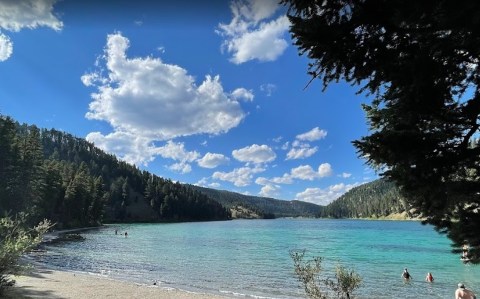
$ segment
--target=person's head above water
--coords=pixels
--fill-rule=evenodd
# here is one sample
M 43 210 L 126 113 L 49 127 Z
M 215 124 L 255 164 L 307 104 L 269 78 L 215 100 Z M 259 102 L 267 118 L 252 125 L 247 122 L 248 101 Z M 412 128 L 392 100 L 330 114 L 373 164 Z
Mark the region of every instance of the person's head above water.
M 465 288 L 464 284 L 462 283 L 458 283 L 458 288 Z

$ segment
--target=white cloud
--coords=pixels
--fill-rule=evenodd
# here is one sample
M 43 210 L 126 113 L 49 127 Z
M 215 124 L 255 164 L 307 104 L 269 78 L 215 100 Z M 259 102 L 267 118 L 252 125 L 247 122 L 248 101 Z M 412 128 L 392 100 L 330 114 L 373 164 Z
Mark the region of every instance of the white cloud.
M 330 164 L 328 163 L 322 163 L 318 168 L 318 173 L 321 178 L 329 176 L 331 176 L 333 171 Z
M 218 167 L 220 165 L 227 163 L 229 160 L 229 158 L 224 156 L 223 154 L 212 153 L 208 152 L 208 153 L 203 156 L 205 157 L 203 157 L 197 161 L 198 165 L 204 168 L 210 168 L 210 169 Z
M 286 160 L 303 159 L 307 158 L 315 154 L 318 150 L 317 146 L 313 147 L 308 143 L 304 141 L 314 141 L 322 139 L 327 136 L 327 132 L 316 127 L 311 130 L 307 132 L 300 134 L 296 136 L 296 140 L 293 141 L 291 147 L 286 156 Z M 285 143 L 282 149 L 288 149 L 290 143 Z
M 240 64 L 251 60 L 268 61 L 276 60 L 284 51 L 288 45 L 287 41 L 283 37 L 288 30 L 290 24 L 288 19 L 285 14 L 271 21 L 263 21 L 268 18 L 271 18 L 279 7 L 278 1 L 274 0 L 265 0 L 261 1 L 253 0 L 244 1 L 238 0 L 232 2 L 231 7 L 233 18 L 229 24 L 219 24 L 219 29 L 217 32 L 225 38 L 222 47 L 232 54 L 231 61 L 236 64 Z
M 318 147 L 312 147 L 314 148 L 307 147 L 297 148 L 293 147 L 295 148 L 291 148 L 289 152 L 287 153 L 286 160 L 301 159 L 307 158 L 313 155 L 318 151 Z
M 86 136 L 86 140 L 95 144 L 99 148 L 107 152 L 114 153 L 121 159 L 129 163 L 146 165 L 150 162 L 153 161 L 156 154 L 157 149 L 153 144 L 150 139 L 128 133 L 127 132 L 118 131 L 110 134 L 104 135 L 99 132 L 91 132 Z
M 302 165 L 300 166 L 295 168 L 291 170 L 291 176 L 294 178 L 304 180 L 313 180 L 318 177 L 318 173 L 314 171 L 312 167 L 309 165 Z
M 269 97 L 275 92 L 277 88 L 276 85 L 269 83 L 267 84 L 263 84 L 260 86 L 260 90 L 265 93 L 267 97 Z
M 141 164 L 145 165 L 154 160 L 158 154 L 164 158 L 171 159 L 179 162 L 169 166 L 169 169 L 183 173 L 191 172 L 190 163 L 198 159 L 199 153 L 195 151 L 186 151 L 184 143 L 177 143 L 169 140 L 165 145 L 159 147 L 154 145 L 151 139 L 121 131 L 117 131 L 110 134 L 104 135 L 99 132 L 94 132 L 90 133 L 86 136 L 86 140 L 93 143 L 101 149 L 107 152 L 115 153 L 121 159 L 129 163 L 138 165 Z
M 254 95 L 252 91 L 244 88 L 236 88 L 231 94 L 232 98 L 233 98 L 236 100 L 240 100 L 242 99 L 249 102 L 253 101 L 254 97 Z
M 358 183 L 346 185 L 342 183 L 340 184 L 332 185 L 327 188 L 323 189 L 319 188 L 306 188 L 304 191 L 297 194 L 295 199 L 298 200 L 312 203 L 320 205 L 327 205 L 354 187 L 358 186 L 360 184 Z
M 89 112 L 85 115 L 89 119 L 103 120 L 110 123 L 116 130 L 125 131 L 154 140 L 166 140 L 181 136 L 206 133 L 211 134 L 218 134 L 223 133 L 237 126 L 245 115 L 238 102 L 231 98 L 224 91 L 218 76 L 213 77 L 207 76 L 203 82 L 197 86 L 193 77 L 188 74 L 186 70 L 176 65 L 163 63 L 160 58 L 155 58 L 150 56 L 142 58 L 128 58 L 126 52 L 129 47 L 129 40 L 118 33 L 108 35 L 104 57 L 107 76 L 102 76 L 102 69 L 82 76 L 82 81 L 87 86 L 95 84 L 98 92 L 92 94 L 92 101 L 89 106 Z
M 297 135 L 296 137 L 298 140 L 307 141 L 314 141 L 318 140 L 323 139 L 327 136 L 327 131 L 319 129 L 320 128 L 316 127 L 311 130 L 305 133 Z
M 212 176 L 212 178 L 233 183 L 236 187 L 242 187 L 250 185 L 254 174 L 259 173 L 265 171 L 265 169 L 260 167 L 255 167 L 253 168 L 249 167 L 243 167 L 241 168 L 237 168 L 230 172 L 215 172 Z
M 347 178 L 351 177 L 352 174 L 351 173 L 347 173 L 343 172 L 341 175 L 342 178 Z
M 256 184 L 261 185 L 265 185 L 274 183 L 275 184 L 292 184 L 293 182 L 293 177 L 289 174 L 285 174 L 281 177 L 275 177 L 271 179 L 270 179 L 263 177 L 258 177 L 255 181 Z
M 262 177 L 258 177 L 255 181 L 256 184 L 261 185 L 266 185 L 271 181 L 267 179 L 268 178 Z
M 170 140 L 163 146 L 156 148 L 155 153 L 163 157 L 164 158 L 168 158 L 176 161 L 187 162 L 193 162 L 199 157 L 199 153 L 195 151 L 186 151 L 184 143 L 180 142 L 174 142 Z
M 191 172 L 192 168 L 191 169 L 191 165 L 185 162 L 178 162 L 180 163 L 175 163 L 169 166 L 168 168 L 173 171 L 178 172 L 183 174 Z
M 53 7 L 57 0 L 2 0 L 0 3 L 0 28 L 10 31 L 17 32 L 24 28 L 34 29 L 42 26 L 51 28 L 57 31 L 62 29 L 63 24 L 53 13 Z
M 291 170 L 291 177 L 294 178 L 304 180 L 312 180 L 329 176 L 333 173 L 330 163 L 323 163 L 318 167 L 318 171 L 314 171 L 312 167 L 309 165 L 302 165 L 298 167 Z
M 53 15 L 53 6 L 58 0 L 0 0 L 0 29 L 17 32 L 24 28 L 34 29 L 38 27 L 49 27 L 57 31 L 63 27 L 63 23 Z M 13 43 L 9 37 L 0 32 L 0 62 L 7 60 L 12 55 L 13 49 Z
M 275 197 L 279 195 L 280 194 L 279 190 L 282 188 L 280 186 L 268 184 L 262 187 L 259 193 L 260 196 L 267 197 Z
M 278 136 L 278 137 L 272 139 L 273 141 L 277 143 L 282 142 L 280 141 L 284 138 L 282 136 Z
M 4 35 L 5 34 L 0 33 L 0 61 L 4 61 L 8 59 L 11 55 L 13 51 L 13 44 L 8 36 Z
M 249 163 L 247 162 L 260 163 L 266 163 L 275 160 L 276 155 L 272 149 L 266 145 L 261 145 L 253 144 L 253 145 L 245 147 L 241 149 L 235 150 L 234 149 L 232 153 L 233 157 L 239 161 Z
M 286 173 L 279 177 L 268 178 L 262 177 L 258 177 L 255 181 L 256 184 L 265 186 L 275 184 L 293 184 L 294 179 L 305 180 L 314 181 L 312 180 L 323 178 L 331 175 L 333 171 L 329 163 L 324 163 L 319 166 L 317 172 L 309 165 L 302 165 L 298 167 L 291 169 L 290 173 Z

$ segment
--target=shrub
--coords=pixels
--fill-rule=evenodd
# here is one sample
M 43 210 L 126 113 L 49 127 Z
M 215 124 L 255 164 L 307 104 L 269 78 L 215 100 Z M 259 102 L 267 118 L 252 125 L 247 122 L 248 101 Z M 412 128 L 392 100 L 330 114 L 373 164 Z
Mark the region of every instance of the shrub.
M 350 299 L 353 291 L 359 287 L 361 283 L 361 278 L 354 270 L 350 270 L 340 265 L 337 265 L 335 273 L 335 279 L 333 280 L 327 277 L 323 278 L 318 274 L 322 271 L 321 263 L 323 258 L 319 257 L 315 257 L 309 261 L 304 261 L 305 250 L 300 251 L 290 251 L 290 255 L 294 262 L 295 272 L 300 282 L 301 282 L 308 297 L 314 299 L 326 299 L 331 298 L 346 299 Z
M 12 286 L 15 282 L 10 276 L 19 273 L 26 267 L 19 263 L 19 260 L 22 255 L 35 247 L 42 241 L 43 235 L 51 226 L 50 222 L 48 220 L 44 220 L 34 227 L 30 229 L 26 224 L 26 214 L 19 214 L 14 218 L 7 216 L 0 219 L 0 294 L 5 287 Z

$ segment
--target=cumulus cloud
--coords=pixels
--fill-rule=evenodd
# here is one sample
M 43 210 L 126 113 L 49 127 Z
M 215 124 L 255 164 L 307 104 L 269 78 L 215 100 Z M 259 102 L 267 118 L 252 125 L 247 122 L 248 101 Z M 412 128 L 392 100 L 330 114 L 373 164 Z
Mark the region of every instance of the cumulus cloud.
M 318 173 L 321 178 L 329 176 L 331 176 L 333 171 L 330 164 L 328 163 L 322 163 L 318 168 Z
M 99 148 L 107 152 L 115 153 L 118 157 L 126 162 L 139 165 L 140 164 L 146 165 L 150 162 L 153 161 L 156 154 L 157 149 L 153 144 L 150 139 L 137 135 L 131 134 L 127 132 L 118 131 L 110 134 L 104 135 L 99 132 L 91 132 L 86 136 L 86 140 L 95 144 Z
M 288 29 L 290 24 L 286 15 L 282 15 L 275 19 L 265 20 L 273 17 L 273 16 L 280 6 L 276 0 L 265 0 L 261 1 L 253 0 L 236 0 L 231 3 L 231 9 L 233 17 L 229 24 L 219 24 L 218 33 L 225 38 L 222 48 L 227 50 L 232 56 L 230 61 L 236 64 L 240 64 L 251 60 L 268 61 L 276 60 L 285 50 L 288 44 L 284 37 Z
M 311 130 L 302 134 L 297 135 L 296 138 L 297 139 L 303 141 L 314 141 L 318 140 L 323 139 L 327 136 L 327 131 L 319 129 L 319 127 L 316 127 Z
M 210 168 L 210 169 L 218 167 L 220 165 L 227 163 L 229 160 L 229 158 L 224 156 L 223 154 L 211 153 L 209 152 L 206 154 L 200 159 L 197 162 L 200 167 L 206 168 Z
M 53 15 L 53 6 L 58 0 L 2 0 L 0 3 L 0 29 L 7 31 L 17 32 L 24 28 L 34 29 L 41 26 L 45 27 L 49 27 L 57 31 L 63 27 L 63 23 Z M 13 49 L 13 43 L 8 36 L 0 32 L 0 62 L 8 59 L 12 55 Z
M 302 165 L 298 167 L 291 169 L 290 173 L 286 173 L 282 176 L 270 178 L 262 177 L 258 177 L 255 181 L 256 184 L 264 186 L 270 185 L 287 184 L 292 184 L 295 179 L 312 181 L 316 179 L 319 179 L 330 176 L 333 172 L 330 163 L 324 163 L 319 166 L 317 172 L 309 165 Z
M 254 98 L 254 95 L 252 91 L 244 88 L 236 88 L 231 94 L 232 97 L 237 100 L 243 100 L 252 102 Z
M 123 155 L 119 155 L 129 162 L 146 164 L 154 159 L 156 155 L 173 159 L 177 162 L 168 168 L 184 173 L 191 170 L 190 164 L 194 159 L 190 157 L 173 157 L 187 153 L 184 149 L 169 150 L 175 146 L 184 145 L 169 141 L 173 138 L 198 134 L 210 134 L 215 135 L 227 132 L 238 125 L 245 116 L 237 99 L 252 100 L 254 94 L 243 88 L 238 88 L 231 92 L 224 91 L 219 76 L 206 76 L 202 83 L 197 84 L 192 76 L 188 74 L 187 70 L 177 65 L 167 64 L 160 59 L 152 56 L 129 58 L 127 52 L 131 42 L 119 32 L 107 36 L 107 42 L 103 54 L 95 63 L 96 70 L 85 74 L 80 78 L 84 85 L 96 88 L 96 92 L 92 93 L 92 99 L 86 117 L 90 119 L 106 121 L 113 127 L 114 132 L 105 136 L 97 132 L 91 135 L 103 150 L 118 154 L 114 145 L 124 138 L 121 142 L 133 145 L 124 147 Z M 166 146 L 156 147 L 152 144 L 156 141 L 167 141 Z M 147 152 L 138 152 L 138 148 L 148 148 Z M 199 164 L 210 165 L 207 160 L 202 160 Z M 199 153 L 187 152 L 198 158 Z M 129 148 L 133 153 L 126 153 Z
M 268 185 L 263 186 L 260 191 L 259 194 L 260 196 L 267 197 L 275 197 L 279 195 L 280 194 L 279 189 L 280 191 L 281 187 L 277 185 L 266 184 Z
M 263 177 L 258 177 L 255 181 L 256 184 L 261 185 L 266 185 L 274 183 L 275 184 L 292 184 L 293 182 L 293 177 L 289 174 L 284 174 L 283 176 L 279 177 L 275 177 L 270 179 Z
M 180 142 L 174 142 L 170 140 L 163 146 L 159 147 L 155 149 L 154 153 L 163 157 L 164 158 L 171 159 L 178 162 L 171 165 L 168 168 L 173 171 L 181 173 L 189 173 L 192 169 L 190 163 L 198 159 L 200 155 L 197 151 L 186 151 L 184 143 Z
M 160 58 L 155 58 L 150 56 L 143 58 L 128 58 L 126 52 L 129 47 L 129 40 L 120 33 L 108 34 L 104 57 L 107 76 L 102 76 L 102 70 L 83 75 L 81 79 L 86 86 L 97 86 L 97 92 L 92 94 L 92 101 L 89 106 L 89 111 L 86 115 L 87 119 L 103 120 L 111 124 L 115 130 L 126 131 L 156 140 L 166 140 L 181 136 L 205 133 L 212 134 L 224 133 L 237 126 L 245 116 L 238 102 L 230 97 L 223 89 L 219 76 L 206 76 L 205 80 L 199 85 L 194 82 L 194 78 L 188 74 L 186 70 L 176 65 L 163 63 Z
M 4 35 L 5 34 L 0 33 L 0 61 L 4 61 L 8 59 L 11 55 L 13 51 L 13 44 L 8 36 Z
M 313 170 L 313 168 L 309 165 L 302 165 L 298 167 L 291 170 L 291 177 L 294 178 L 304 180 L 312 180 L 320 178 L 327 177 L 331 175 L 333 171 L 330 164 L 328 163 L 324 163 L 319 166 L 317 171 Z
M 313 180 L 318 177 L 319 177 L 319 174 L 315 171 L 313 169 L 310 165 L 302 165 L 300 166 L 295 168 L 291 170 L 291 176 L 294 178 L 304 180 Z
M 307 188 L 302 192 L 296 194 L 296 200 L 308 202 L 324 206 L 327 205 L 354 187 L 358 186 L 360 184 L 358 183 L 346 185 L 342 183 L 340 184 L 332 185 L 325 189 L 319 188 Z
M 340 176 L 343 178 L 347 178 L 351 177 L 352 174 L 351 173 L 347 173 L 343 172 Z
M 0 3 L 0 28 L 10 31 L 17 32 L 24 28 L 34 29 L 41 26 L 48 27 L 58 31 L 62 29 L 63 24 L 53 13 L 53 7 L 57 0 L 2 0 Z
M 191 167 L 190 163 L 198 159 L 200 155 L 197 151 L 186 151 L 184 143 L 177 143 L 169 140 L 165 145 L 158 147 L 148 138 L 122 131 L 117 131 L 110 134 L 104 135 L 99 132 L 94 132 L 90 133 L 86 136 L 86 140 L 93 143 L 98 147 L 107 152 L 113 152 L 121 159 L 129 163 L 147 165 L 159 155 L 167 159 L 171 159 L 177 162 L 167 168 L 177 172 L 186 173 L 191 171 Z
M 315 154 L 318 150 L 317 146 L 313 147 L 308 143 L 306 141 L 310 142 L 319 140 L 325 138 L 327 135 L 327 131 L 319 129 L 320 128 L 316 127 L 311 130 L 307 132 L 297 135 L 295 140 L 291 143 L 291 147 L 286 156 L 286 160 L 304 159 L 309 157 Z M 287 141 L 282 147 L 282 149 L 287 150 L 290 145 Z
M 191 169 L 191 165 L 185 162 L 178 162 L 180 163 L 175 163 L 169 166 L 168 168 L 173 171 L 178 172 L 183 174 L 191 172 L 192 168 Z
M 187 151 L 183 142 L 174 142 L 170 140 L 163 146 L 156 148 L 155 153 L 163 157 L 163 158 L 167 158 L 178 161 L 187 162 L 193 162 L 199 157 L 199 153 L 195 151 Z
M 272 149 L 266 145 L 261 145 L 253 144 L 253 145 L 245 147 L 241 149 L 235 150 L 232 153 L 233 157 L 239 161 L 249 163 L 249 162 L 256 163 L 266 163 L 274 161 L 276 157 L 276 155 Z
M 242 168 L 237 168 L 230 172 L 214 172 L 212 178 L 233 183 L 236 187 L 242 187 L 250 185 L 254 174 L 259 173 L 265 171 L 265 169 L 261 167 L 240 167 Z
M 301 159 L 307 158 L 313 155 L 318 151 L 318 147 L 313 147 L 305 146 L 298 148 L 294 147 L 290 149 L 286 156 L 286 160 Z

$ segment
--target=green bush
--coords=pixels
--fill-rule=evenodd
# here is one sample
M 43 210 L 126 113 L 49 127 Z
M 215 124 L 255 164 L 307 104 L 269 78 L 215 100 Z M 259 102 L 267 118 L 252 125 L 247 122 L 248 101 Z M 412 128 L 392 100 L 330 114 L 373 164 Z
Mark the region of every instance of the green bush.
M 19 214 L 14 218 L 7 216 L 0 219 L 0 294 L 7 286 L 11 286 L 16 282 L 11 277 L 11 275 L 18 274 L 25 267 L 19 263 L 19 258 L 25 253 L 31 250 L 41 242 L 44 234 L 51 226 L 50 222 L 48 220 L 44 220 L 34 227 L 30 229 L 26 224 L 26 214 Z
M 308 297 L 314 299 L 326 299 L 330 298 L 343 299 L 350 299 L 353 291 L 360 287 L 361 282 L 361 278 L 354 270 L 350 270 L 340 265 L 337 265 L 335 273 L 335 279 L 333 280 L 327 277 L 320 277 L 319 273 L 322 271 L 321 263 L 322 259 L 320 256 L 304 262 L 305 250 L 301 251 L 291 251 L 290 255 L 294 262 L 295 272 L 299 281 L 301 282 Z

